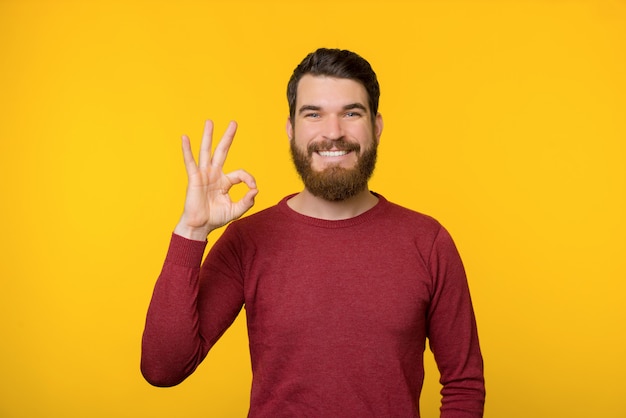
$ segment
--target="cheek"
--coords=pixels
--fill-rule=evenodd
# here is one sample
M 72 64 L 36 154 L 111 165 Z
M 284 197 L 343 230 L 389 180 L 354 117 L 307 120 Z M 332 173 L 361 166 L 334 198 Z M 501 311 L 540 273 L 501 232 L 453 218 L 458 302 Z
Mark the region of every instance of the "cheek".
M 299 147 L 303 148 L 307 148 L 309 144 L 316 141 L 321 135 L 318 128 L 311 126 L 299 126 L 292 131 L 293 139 Z
M 374 136 L 374 131 L 372 126 L 368 122 L 364 121 L 359 121 L 359 123 L 348 124 L 344 129 L 348 133 L 356 138 L 362 139 L 366 138 L 370 138 Z
M 316 136 L 320 133 L 320 128 L 319 124 L 311 123 L 299 123 L 294 130 L 294 135 L 297 137 L 308 138 Z

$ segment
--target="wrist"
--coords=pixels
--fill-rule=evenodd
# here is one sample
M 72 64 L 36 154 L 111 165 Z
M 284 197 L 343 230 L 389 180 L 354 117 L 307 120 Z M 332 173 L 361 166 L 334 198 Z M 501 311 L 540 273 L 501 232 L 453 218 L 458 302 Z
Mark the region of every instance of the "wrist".
M 187 225 L 181 221 L 177 225 L 174 230 L 175 234 L 188 239 L 198 241 L 206 241 L 209 233 L 210 229 L 202 227 L 192 227 Z

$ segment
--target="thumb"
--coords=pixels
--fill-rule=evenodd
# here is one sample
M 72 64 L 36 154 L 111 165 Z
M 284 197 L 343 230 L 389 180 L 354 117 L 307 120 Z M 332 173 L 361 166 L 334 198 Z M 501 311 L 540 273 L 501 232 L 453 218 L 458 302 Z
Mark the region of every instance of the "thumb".
M 255 198 L 258 193 L 258 189 L 252 187 L 241 199 L 233 204 L 233 214 L 235 217 L 235 219 L 240 217 L 246 212 L 253 206 L 255 202 Z

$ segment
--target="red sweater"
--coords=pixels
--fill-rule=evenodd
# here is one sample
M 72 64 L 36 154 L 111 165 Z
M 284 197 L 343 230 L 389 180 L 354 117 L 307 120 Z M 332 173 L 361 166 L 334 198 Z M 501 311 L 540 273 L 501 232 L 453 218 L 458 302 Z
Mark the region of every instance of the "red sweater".
M 482 417 L 484 398 L 483 365 L 468 286 L 461 260 L 448 232 L 433 219 L 394 204 L 380 196 L 376 207 L 350 220 L 330 221 L 302 216 L 289 208 L 284 198 L 278 205 L 231 223 L 200 266 L 206 243 L 188 240 L 174 235 L 149 308 L 143 339 L 142 372 L 149 382 L 158 386 L 176 385 L 192 373 L 245 305 L 253 376 L 249 417 L 419 417 L 418 403 L 423 381 L 423 354 L 427 337 L 441 373 L 442 393 L 441 418 Z

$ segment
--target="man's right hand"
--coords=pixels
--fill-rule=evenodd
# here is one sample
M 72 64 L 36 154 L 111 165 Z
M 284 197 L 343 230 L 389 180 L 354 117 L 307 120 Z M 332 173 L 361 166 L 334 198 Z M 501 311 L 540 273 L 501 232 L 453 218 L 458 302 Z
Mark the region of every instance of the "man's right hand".
M 231 122 L 212 155 L 212 145 L 213 125 L 212 121 L 206 121 L 197 165 L 194 158 L 189 138 L 183 135 L 182 142 L 183 154 L 188 180 L 187 190 L 183 215 L 174 231 L 178 235 L 190 239 L 203 241 L 211 231 L 224 225 L 233 220 L 237 219 L 253 206 L 255 197 L 258 192 L 254 178 L 248 173 L 243 170 L 237 170 L 227 174 L 223 173 L 223 166 L 237 129 L 236 122 Z M 240 183 L 245 183 L 249 189 L 245 195 L 238 202 L 233 202 L 229 194 L 231 187 Z

